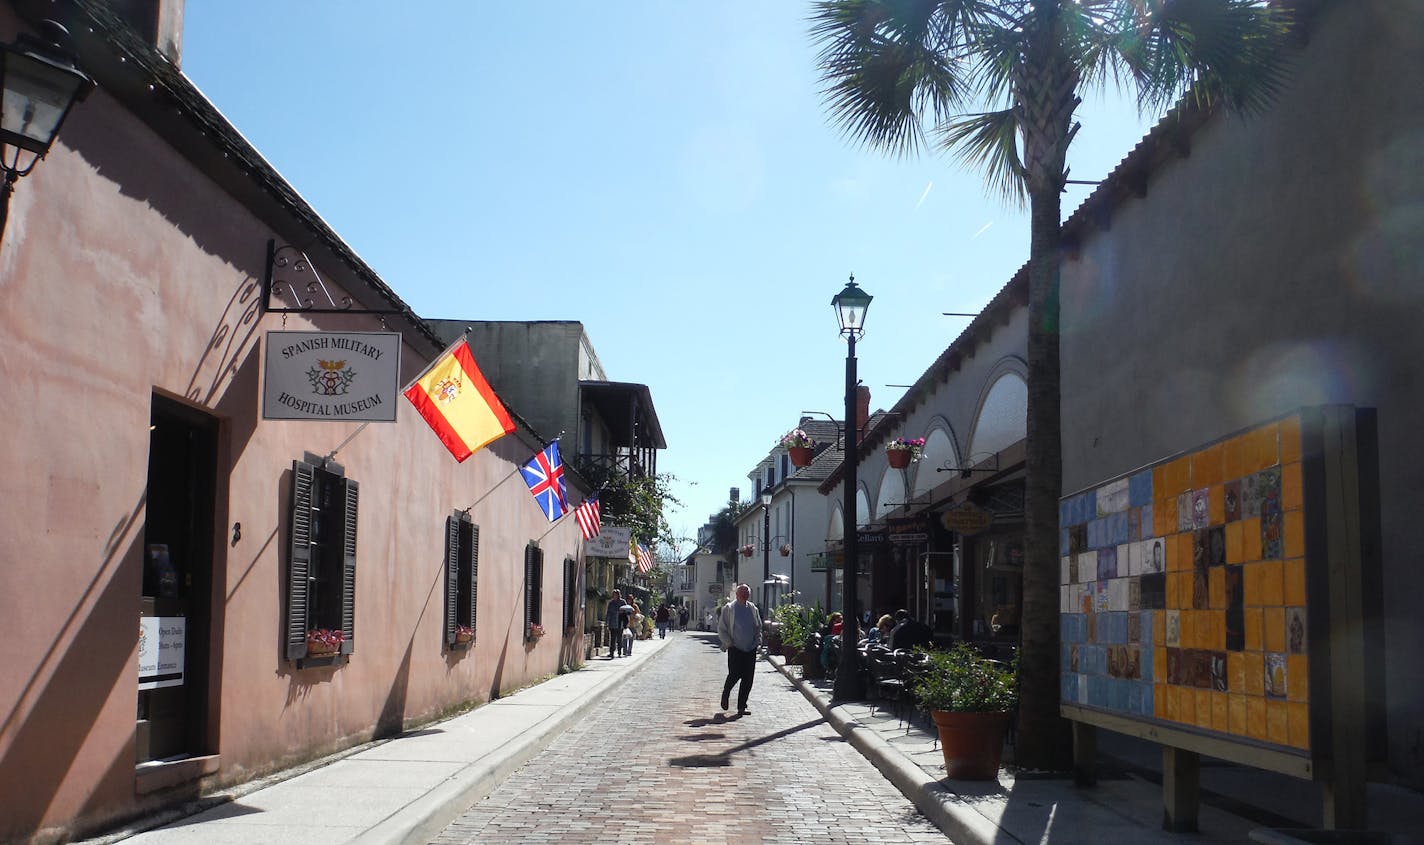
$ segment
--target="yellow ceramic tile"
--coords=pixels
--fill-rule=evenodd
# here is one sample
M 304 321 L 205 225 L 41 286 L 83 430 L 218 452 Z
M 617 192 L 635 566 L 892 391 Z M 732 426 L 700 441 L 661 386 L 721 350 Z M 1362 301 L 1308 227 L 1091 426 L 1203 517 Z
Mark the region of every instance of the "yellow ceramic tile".
M 1160 644 L 1165 644 L 1166 640 L 1165 634 L 1166 626 L 1166 613 L 1160 611 L 1152 614 L 1153 632 L 1152 630 L 1153 643 Z M 1165 677 L 1165 662 L 1160 670 L 1162 671 L 1154 677 Z M 1163 648 L 1162 652 L 1165 660 L 1165 651 Z
M 1243 600 L 1246 607 L 1259 607 L 1262 603 L 1262 563 L 1248 563 L 1243 565 Z
M 1234 694 L 1243 694 L 1246 688 L 1245 674 L 1246 670 L 1246 661 L 1244 652 L 1227 652 L 1227 661 L 1228 691 Z
M 1303 479 L 1302 464 L 1298 462 L 1286 464 L 1282 468 L 1282 508 L 1287 511 L 1298 510 L 1303 507 Z
M 1226 608 L 1225 567 L 1212 567 L 1208 572 L 1208 585 L 1209 607 L 1214 610 L 1222 610 Z
M 1256 472 L 1275 465 L 1279 462 L 1278 434 L 1279 427 L 1275 424 L 1270 424 L 1257 429 L 1249 434 L 1250 441 L 1247 472 Z
M 1184 456 L 1168 463 L 1164 466 L 1165 486 L 1163 491 L 1165 495 L 1173 496 L 1190 489 L 1190 456 Z
M 1244 653 L 1246 677 L 1245 692 L 1251 696 L 1264 696 L 1264 657 L 1262 653 L 1249 651 Z
M 1300 416 L 1293 416 L 1279 422 L 1279 437 L 1280 459 L 1282 464 L 1297 462 L 1301 460 L 1303 452 L 1302 430 Z
M 1228 697 L 1226 693 L 1214 692 L 1211 695 L 1211 728 L 1216 731 L 1227 732 L 1229 727 Z
M 1224 486 L 1219 483 L 1209 488 L 1209 519 L 1211 525 L 1220 525 L 1225 523 L 1225 495 Z
M 1179 614 L 1180 643 L 1182 648 L 1199 648 L 1196 637 L 1196 615 L 1194 611 L 1188 610 L 1182 610 Z
M 1305 539 L 1304 534 L 1304 511 L 1288 511 L 1283 514 L 1284 525 L 1283 552 L 1285 557 L 1296 557 L 1303 556 Z
M 1303 559 L 1297 558 L 1283 562 L 1283 603 L 1288 606 L 1304 606 L 1306 602 L 1306 586 L 1305 563 Z
M 1303 703 L 1309 701 L 1309 678 L 1308 659 L 1306 655 L 1287 655 L 1287 697 L 1290 701 Z
M 1180 579 L 1179 577 L 1180 573 L 1172 572 L 1168 572 L 1165 579 L 1166 590 L 1165 605 L 1167 609 L 1175 609 L 1180 607 L 1179 584 Z
M 1261 604 L 1265 606 L 1280 606 L 1284 604 L 1283 595 L 1283 562 L 1279 560 L 1271 560 L 1257 565 L 1260 570 L 1260 592 Z
M 1204 689 L 1196 689 L 1194 692 L 1195 724 L 1199 727 L 1210 729 L 1212 725 L 1212 691 Z
M 1209 611 L 1211 641 L 1207 647 L 1220 652 L 1226 648 L 1226 628 L 1225 615 L 1223 611 Z
M 1237 735 L 1245 735 L 1247 731 L 1247 700 L 1245 696 L 1232 694 L 1228 696 L 1229 720 L 1229 733 Z
M 1263 613 L 1262 609 L 1249 607 L 1244 610 L 1244 647 L 1249 652 L 1258 652 L 1262 650 L 1264 643 L 1263 625 L 1264 625 Z
M 1267 737 L 1267 724 L 1266 701 L 1262 698 L 1255 697 L 1247 699 L 1247 735 L 1251 738 L 1264 741 Z
M 1159 690 L 1165 691 L 1165 696 L 1159 693 L 1156 698 L 1157 701 L 1166 700 L 1165 713 L 1165 718 L 1174 721 L 1181 721 L 1180 715 L 1181 688 L 1174 686 L 1159 685 Z
M 1182 539 L 1188 535 L 1182 534 L 1172 534 L 1166 538 L 1167 571 L 1179 571 L 1187 567 L 1190 560 L 1190 548 L 1184 556 L 1182 549 Z
M 1262 560 L 1261 539 L 1261 529 L 1259 517 L 1241 521 L 1243 542 L 1242 553 L 1243 563 Z
M 1244 457 L 1245 445 L 1245 437 L 1239 436 L 1226 441 L 1222 444 L 1223 454 L 1223 463 L 1224 479 L 1231 480 L 1239 478 L 1246 474 Z
M 1152 475 L 1153 495 L 1162 498 L 1166 498 L 1166 474 L 1164 465 L 1155 466 L 1151 471 Z M 1157 503 L 1154 501 L 1154 514 L 1159 512 Z
M 1157 718 L 1162 719 L 1169 718 L 1168 713 L 1168 703 L 1169 699 L 1168 688 L 1166 684 L 1159 683 L 1154 685 L 1154 713 Z
M 1154 530 L 1159 536 L 1165 535 L 1176 528 L 1178 522 L 1177 513 L 1177 502 L 1175 498 L 1165 496 L 1154 501 L 1153 520 Z
M 1164 647 L 1153 649 L 1153 678 L 1167 679 L 1167 649 Z M 1159 613 L 1155 615 L 1160 618 L 1166 614 Z M 1158 639 L 1153 642 L 1163 642 L 1163 639 Z M 1157 704 L 1161 704 L 1159 692 L 1159 697 Z
M 1288 739 L 1288 744 L 1296 748 L 1305 749 L 1310 748 L 1309 737 L 1309 713 L 1308 706 L 1303 703 L 1287 703 Z
M 1285 619 L 1285 610 L 1281 607 L 1264 607 L 1263 642 L 1264 650 L 1268 652 L 1284 652 L 1286 648 Z
M 1226 524 L 1225 528 L 1226 550 L 1226 562 L 1230 564 L 1236 564 L 1244 561 L 1243 552 L 1243 524 L 1237 520 Z
M 1288 712 L 1286 702 L 1277 700 L 1267 700 L 1267 737 L 1270 742 L 1285 745 L 1289 740 L 1288 722 Z
M 1191 461 L 1191 486 L 1195 489 L 1216 485 L 1222 481 L 1223 444 L 1217 444 L 1194 454 Z

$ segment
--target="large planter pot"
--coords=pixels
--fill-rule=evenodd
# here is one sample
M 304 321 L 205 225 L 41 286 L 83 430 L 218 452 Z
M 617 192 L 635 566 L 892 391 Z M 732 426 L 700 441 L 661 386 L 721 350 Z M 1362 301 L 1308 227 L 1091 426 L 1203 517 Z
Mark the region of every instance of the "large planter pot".
M 888 462 L 890 467 L 903 469 L 909 466 L 912 454 L 910 450 L 906 449 L 887 449 L 886 452 Z
M 814 455 L 814 451 L 812 447 L 788 447 L 790 461 L 794 466 L 799 467 L 809 466 L 813 459 Z
M 937 728 L 944 759 L 947 778 L 977 780 L 997 780 L 1004 742 L 1011 714 L 1007 712 L 958 712 L 932 711 L 931 716 Z
M 801 652 L 802 677 L 809 679 L 820 679 L 824 677 L 824 668 L 821 663 L 819 653 L 809 649 L 806 649 Z

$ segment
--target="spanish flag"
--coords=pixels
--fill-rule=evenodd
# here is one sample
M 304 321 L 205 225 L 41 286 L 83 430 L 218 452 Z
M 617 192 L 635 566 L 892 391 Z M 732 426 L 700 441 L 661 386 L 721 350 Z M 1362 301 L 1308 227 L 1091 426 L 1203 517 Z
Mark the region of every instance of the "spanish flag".
M 515 423 L 477 367 L 466 341 L 462 338 L 452 346 L 403 392 L 458 461 L 462 462 L 477 450 L 492 441 L 515 430 Z

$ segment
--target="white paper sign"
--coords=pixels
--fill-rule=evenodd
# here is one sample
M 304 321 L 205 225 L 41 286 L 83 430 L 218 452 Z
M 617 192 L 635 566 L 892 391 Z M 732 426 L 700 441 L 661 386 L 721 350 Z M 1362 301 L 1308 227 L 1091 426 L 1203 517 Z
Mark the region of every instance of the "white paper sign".
M 603 557 L 628 559 L 631 534 L 631 528 L 603 524 L 599 534 L 589 540 L 585 541 L 584 548 L 585 556 L 594 557 Z
M 363 332 L 275 332 L 267 332 L 264 361 L 263 418 L 273 420 L 303 420 L 395 422 L 398 404 L 401 335 L 397 333 Z
M 140 617 L 138 658 L 139 678 L 138 689 L 150 689 L 183 685 L 186 633 L 186 617 Z

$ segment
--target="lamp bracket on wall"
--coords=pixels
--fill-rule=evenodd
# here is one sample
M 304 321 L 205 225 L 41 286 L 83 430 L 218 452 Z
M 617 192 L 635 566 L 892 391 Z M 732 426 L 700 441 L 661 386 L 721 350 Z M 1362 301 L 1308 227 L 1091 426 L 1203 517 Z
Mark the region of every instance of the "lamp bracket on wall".
M 935 472 L 958 472 L 962 478 L 969 478 L 974 472 L 987 473 L 995 473 L 1000 471 L 999 453 L 995 452 L 987 456 L 986 460 L 992 460 L 992 466 L 949 466 L 947 461 L 945 466 L 937 467 Z
M 324 280 L 319 276 L 307 255 L 297 247 L 288 244 L 278 245 L 270 239 L 267 245 L 267 258 L 263 283 L 263 311 L 270 313 L 334 313 L 376 315 L 393 315 L 407 313 L 400 309 L 368 309 L 354 307 L 354 301 L 350 295 L 335 296 Z M 284 305 L 273 307 L 274 297 Z

